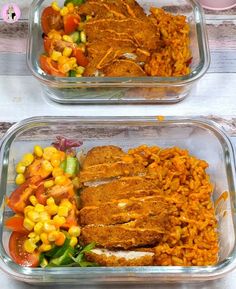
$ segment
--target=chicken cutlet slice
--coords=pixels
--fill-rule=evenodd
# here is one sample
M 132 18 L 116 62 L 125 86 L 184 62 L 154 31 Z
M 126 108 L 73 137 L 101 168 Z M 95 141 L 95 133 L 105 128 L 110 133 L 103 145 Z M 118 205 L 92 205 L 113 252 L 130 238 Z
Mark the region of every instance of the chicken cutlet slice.
M 83 4 L 79 6 L 78 13 L 81 15 L 89 15 L 96 18 L 96 19 L 103 18 L 118 18 L 122 19 L 126 18 L 127 14 L 127 13 L 124 8 L 125 7 L 119 6 L 116 2 L 108 1 L 96 1 L 92 0 L 94 1 L 87 1 Z
M 83 169 L 85 169 L 91 166 L 92 166 L 105 163 L 113 163 L 119 161 L 125 154 L 121 148 L 116 146 L 110 145 L 106 145 L 108 146 L 99 146 L 95 147 L 88 151 L 85 158 L 83 162 Z
M 160 36 L 154 24 L 148 19 L 143 20 L 136 18 L 116 19 L 112 19 L 104 19 L 92 20 L 88 22 L 84 25 L 84 29 L 88 38 L 88 43 L 92 39 L 96 38 L 97 33 L 100 33 L 100 31 L 110 29 L 108 30 L 113 30 L 117 33 L 129 33 L 132 38 L 136 40 L 140 48 L 144 48 L 148 50 L 155 50 L 159 44 Z
M 146 169 L 144 165 L 139 163 L 130 163 L 122 161 L 118 161 L 120 162 L 111 163 L 111 164 L 108 163 L 91 166 L 85 169 L 80 171 L 80 180 L 82 183 L 85 182 L 89 182 L 98 180 L 102 180 L 117 177 L 126 176 L 145 175 L 146 171 Z
M 128 251 L 122 250 L 116 251 L 99 248 L 96 248 L 87 253 L 86 254 L 87 260 L 94 262 L 102 266 L 118 267 L 119 266 L 149 266 L 153 265 L 154 261 L 154 255 L 156 255 L 152 252 L 138 251 Z
M 158 215 L 166 208 L 167 210 L 168 204 L 165 200 L 164 196 L 155 196 L 153 197 L 148 197 L 125 199 L 117 200 L 112 202 L 104 203 L 97 207 L 95 206 L 85 207 L 80 210 L 80 225 L 99 224 L 109 225 L 126 223 L 143 217 L 143 216 Z
M 158 216 L 152 216 L 144 217 L 140 219 L 124 224 L 120 225 L 88 225 L 82 228 L 81 233 L 81 240 L 84 244 L 88 244 L 94 241 L 98 246 L 106 248 L 122 248 L 126 249 L 143 246 L 152 245 L 156 244 L 161 241 L 166 227 L 168 223 L 168 214 L 167 210 L 163 210 Z
M 97 206 L 104 202 L 109 202 L 113 200 L 125 199 L 129 199 L 131 197 L 141 197 L 161 194 L 163 192 L 158 188 L 159 182 L 157 179 L 149 179 L 138 176 L 133 177 L 123 177 L 117 180 L 112 181 L 108 183 L 102 184 L 95 187 L 88 187 L 82 190 L 80 197 L 81 203 L 83 207 L 88 206 Z

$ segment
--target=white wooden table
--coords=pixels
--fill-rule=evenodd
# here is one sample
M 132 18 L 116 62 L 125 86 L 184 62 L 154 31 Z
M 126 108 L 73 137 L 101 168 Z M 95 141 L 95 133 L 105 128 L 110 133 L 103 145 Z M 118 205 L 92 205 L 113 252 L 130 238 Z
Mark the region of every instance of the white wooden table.
M 102 116 L 109 115 L 125 116 L 146 115 L 202 116 L 213 119 L 221 123 L 231 137 L 236 149 L 236 8 L 223 12 L 213 12 L 205 9 L 212 61 L 208 73 L 200 80 L 187 99 L 180 103 L 172 105 L 78 105 L 61 105 L 50 102 L 42 93 L 40 85 L 30 74 L 26 66 L 25 55 L 25 48 L 27 32 L 27 6 L 31 1 L 19 1 L 13 1 L 21 6 L 23 13 L 23 18 L 21 22 L 9 25 L 0 22 L 0 137 L 12 123 L 27 117 L 43 115 L 76 115 L 83 116 L 98 115 Z M 194 289 L 198 288 L 213 289 L 236 289 L 236 270 L 220 280 L 188 285 L 174 284 L 138 286 L 138 285 L 124 287 L 127 288 L 149 288 L 176 289 L 187 288 Z M 14 288 L 18 289 L 25 288 L 32 288 L 32 286 L 12 280 L 2 272 L 0 272 L 0 288 L 5 289 Z M 90 286 L 89 288 L 108 288 L 107 286 Z M 8 1 L 0 1 L 1 5 Z M 121 288 L 118 286 L 112 286 L 112 288 Z M 52 288 L 51 285 L 46 288 Z M 79 288 L 88 288 L 84 286 Z

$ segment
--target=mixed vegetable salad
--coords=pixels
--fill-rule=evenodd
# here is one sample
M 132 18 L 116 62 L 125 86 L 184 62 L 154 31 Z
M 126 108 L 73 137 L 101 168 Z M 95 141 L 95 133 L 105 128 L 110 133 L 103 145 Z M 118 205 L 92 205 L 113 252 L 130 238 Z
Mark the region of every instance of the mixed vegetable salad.
M 45 8 L 42 13 L 41 18 L 41 24 L 43 32 L 44 49 L 45 53 L 40 56 L 40 66 L 44 72 L 54 76 L 69 77 L 80 77 L 83 75 L 85 68 L 88 64 L 88 59 L 85 54 L 86 45 L 86 36 L 83 30 L 83 22 L 88 21 L 89 17 L 82 19 L 78 13 L 78 6 L 83 3 L 83 0 L 66 0 L 62 9 L 58 6 L 57 2 L 52 2 L 51 6 Z
M 7 228 L 13 231 L 9 240 L 9 249 L 11 257 L 17 264 L 30 267 L 75 266 L 94 266 L 97 265 L 86 261 L 84 253 L 90 251 L 96 245 L 92 243 L 84 247 L 79 244 L 80 228 L 78 224 L 78 202 L 77 191 L 80 186 L 79 180 L 77 176 L 79 169 L 79 162 L 77 157 L 75 147 L 81 146 L 82 142 L 71 141 L 64 138 L 58 137 L 57 141 L 50 146 L 43 148 L 38 145 L 34 146 L 33 153 L 26 153 L 21 160 L 16 166 L 16 177 L 15 181 L 17 188 L 12 192 L 7 200 L 7 204 L 15 214 L 6 220 L 5 224 Z

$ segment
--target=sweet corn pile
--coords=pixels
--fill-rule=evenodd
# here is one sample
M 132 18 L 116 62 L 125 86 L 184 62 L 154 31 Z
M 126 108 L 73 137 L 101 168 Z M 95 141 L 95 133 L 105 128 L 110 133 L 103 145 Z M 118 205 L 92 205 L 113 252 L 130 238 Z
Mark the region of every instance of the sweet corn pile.
M 79 242 L 77 238 L 80 234 L 80 226 L 71 225 L 66 232 L 64 226 L 67 222 L 66 220 L 74 206 L 74 200 L 70 201 L 68 198 L 64 198 L 57 202 L 49 193 L 45 205 L 41 204 L 35 195 L 32 195 L 28 198 L 31 204 L 26 206 L 23 213 L 24 217 L 23 225 L 25 229 L 29 231 L 28 238 L 24 244 L 24 249 L 29 253 L 33 253 L 36 249 L 40 252 L 45 252 L 51 250 L 55 244 L 57 246 L 62 246 L 66 239 L 66 234 L 70 239 L 70 246 L 73 247 Z M 44 149 L 37 144 L 34 148 L 34 152 L 25 154 L 20 162 L 16 166 L 16 171 L 17 175 L 15 181 L 17 185 L 22 185 L 26 180 L 25 173 L 33 169 L 34 161 L 40 161 L 41 169 L 49 176 L 42 181 L 45 191 L 49 190 L 54 187 L 64 187 L 73 186 L 72 179 L 76 179 L 75 174 L 75 167 L 73 167 L 76 158 L 70 155 L 66 155 L 63 151 L 59 151 L 55 147 L 51 146 L 44 148 Z M 65 161 L 70 164 L 69 170 L 65 170 Z M 72 159 L 73 163 L 70 163 Z

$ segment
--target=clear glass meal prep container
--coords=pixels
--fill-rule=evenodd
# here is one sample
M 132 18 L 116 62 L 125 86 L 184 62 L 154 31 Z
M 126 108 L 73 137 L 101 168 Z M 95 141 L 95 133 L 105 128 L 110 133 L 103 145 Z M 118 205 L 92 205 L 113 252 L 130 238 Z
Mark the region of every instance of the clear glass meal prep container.
M 167 11 L 177 14 L 182 14 L 186 16 L 190 27 L 190 48 L 192 52 L 192 57 L 191 72 L 189 75 L 180 77 L 136 77 L 132 78 L 126 77 L 82 77 L 78 78 L 74 77 L 68 77 L 64 78 L 51 76 L 44 73 L 39 66 L 39 56 L 43 51 L 42 31 L 40 22 L 42 10 L 51 4 L 52 0 L 42 1 L 44 0 L 34 0 L 31 6 L 29 14 L 29 34 L 27 52 L 27 63 L 32 73 L 41 83 L 45 94 L 52 100 L 63 104 L 75 103 L 172 103 L 178 102 L 186 97 L 197 80 L 204 75 L 208 68 L 210 60 L 206 29 L 204 21 L 203 11 L 198 3 L 193 0 L 180 0 L 176 1 L 170 0 L 145 0 L 137 0 L 148 12 L 151 6 L 162 7 Z M 64 1 L 59 0 L 58 3 L 62 6 Z
M 9 233 L 3 224 L 0 229 L 0 267 L 12 277 L 30 283 L 70 283 L 79 284 L 136 283 L 136 284 L 162 282 L 193 282 L 214 279 L 222 277 L 236 266 L 235 229 L 235 161 L 233 148 L 230 140 L 222 129 L 215 123 L 201 119 L 194 118 L 190 119 L 182 118 L 167 118 L 163 121 L 159 121 L 154 117 L 132 117 L 128 118 L 108 117 L 39 117 L 27 119 L 11 127 L 2 140 L 0 154 L 0 172 L 1 180 L 0 189 L 1 205 L 0 216 L 2 224 L 11 213 L 9 209 L 5 207 L 5 199 L 14 187 L 14 174 L 15 165 L 24 153 L 31 151 L 35 143 L 44 146 L 50 144 L 59 134 L 69 138 L 75 138 L 84 142 L 82 147 L 85 151 L 94 146 L 111 144 L 121 146 L 124 150 L 143 144 L 166 147 L 177 146 L 187 149 L 197 157 L 206 160 L 210 166 L 208 171 L 215 186 L 213 200 L 217 200 L 223 191 L 229 191 L 229 197 L 217 207 L 216 212 L 219 223 L 219 242 L 220 246 L 219 263 L 214 266 L 198 266 L 192 267 L 170 266 L 130 267 L 111 268 L 107 267 L 81 268 L 77 267 L 71 268 L 53 268 L 47 269 L 22 267 L 14 263 L 8 255 L 8 241 Z

